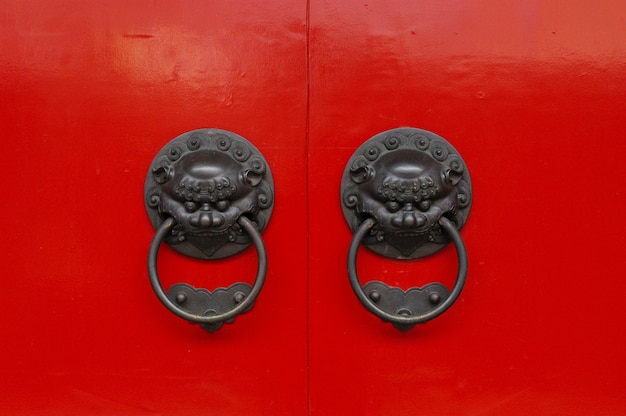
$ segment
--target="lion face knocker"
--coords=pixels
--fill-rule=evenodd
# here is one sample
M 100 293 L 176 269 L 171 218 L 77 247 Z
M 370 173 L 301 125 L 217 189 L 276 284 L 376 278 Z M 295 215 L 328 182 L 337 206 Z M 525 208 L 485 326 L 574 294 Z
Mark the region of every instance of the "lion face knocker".
M 363 242 L 372 250 L 388 257 L 409 259 L 423 257 L 439 250 L 448 243 L 448 238 L 441 230 L 439 219 L 444 216 L 452 220 L 460 230 L 467 217 L 471 201 L 471 187 L 469 175 L 462 159 L 453 147 L 444 139 L 428 131 L 412 128 L 398 128 L 378 134 L 360 146 L 347 164 L 342 183 L 342 205 L 345 217 L 353 231 L 369 216 L 377 222 Z
M 248 246 L 251 242 L 238 223 L 239 217 L 244 216 L 253 221 L 260 232 L 265 228 L 273 207 L 273 181 L 266 161 L 257 149 L 244 138 L 231 132 L 214 129 L 203 129 L 186 133 L 170 141 L 154 159 L 145 184 L 146 206 L 151 220 L 156 228 L 167 217 L 175 218 L 176 223 L 166 241 L 177 251 L 198 258 L 223 258 L 239 252 Z

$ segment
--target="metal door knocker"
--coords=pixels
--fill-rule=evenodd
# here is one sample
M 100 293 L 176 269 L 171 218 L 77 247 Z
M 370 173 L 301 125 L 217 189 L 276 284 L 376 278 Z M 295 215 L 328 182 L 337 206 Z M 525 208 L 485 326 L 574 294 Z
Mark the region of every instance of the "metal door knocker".
M 210 331 L 218 330 L 224 322 L 232 322 L 236 316 L 250 309 L 262 288 L 267 270 L 267 255 L 261 235 L 269 220 L 273 207 L 274 193 L 272 176 L 268 164 L 258 149 L 243 137 L 228 131 L 216 129 L 201 129 L 185 133 L 171 140 L 154 158 L 146 179 L 144 194 L 147 213 L 156 231 L 148 254 L 148 269 L 151 285 L 159 300 L 173 313 Z M 258 268 L 254 284 L 238 283 L 211 291 L 182 283 L 175 284 L 166 293 L 160 282 L 157 270 L 157 253 L 163 241 L 182 254 L 202 259 L 219 259 L 237 254 L 253 243 L 258 254 Z
M 372 313 L 402 330 L 406 330 L 439 316 L 457 300 L 465 283 L 467 272 L 467 253 L 459 231 L 466 221 L 471 206 L 471 182 L 465 163 L 455 149 L 445 139 L 429 131 L 413 128 L 397 128 L 377 134 L 360 146 L 350 159 L 344 171 L 341 187 L 343 215 L 354 233 L 348 255 L 348 273 L 351 285 L 360 302 Z M 361 243 L 382 256 L 397 259 L 418 259 L 436 252 L 446 246 L 451 240 L 455 245 L 458 258 L 458 271 L 456 281 L 451 291 L 439 283 L 432 283 L 420 288 L 416 287 L 406 290 L 373 280 L 361 287 L 356 266 L 358 249 Z

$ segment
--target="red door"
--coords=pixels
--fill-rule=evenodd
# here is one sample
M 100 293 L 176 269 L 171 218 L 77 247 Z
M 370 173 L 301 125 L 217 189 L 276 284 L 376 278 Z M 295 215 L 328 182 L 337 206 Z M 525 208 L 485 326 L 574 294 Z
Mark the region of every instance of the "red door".
M 412 412 L 447 415 L 556 414 L 622 414 L 626 410 L 623 320 L 625 315 L 622 249 L 626 244 L 620 206 L 626 201 L 619 169 L 626 152 L 621 135 L 626 107 L 624 72 L 626 8 L 619 2 L 509 2 L 500 5 L 475 2 L 344 2 L 300 1 L 184 3 L 122 2 L 94 3 L 5 1 L 0 16 L 0 116 L 7 163 L 3 205 L 5 236 L 2 240 L 4 296 L 0 312 L 0 411 L 4 414 L 400 415 Z M 469 277 L 459 300 L 439 318 L 402 333 L 365 310 L 352 292 L 345 267 L 352 234 L 341 213 L 340 188 L 344 166 L 362 142 L 382 131 L 403 126 L 419 127 L 442 135 L 461 153 L 471 174 L 473 189 L 472 211 L 461 233 L 469 254 Z M 152 158 L 168 141 L 186 131 L 205 127 L 226 128 L 250 140 L 268 160 L 275 183 L 275 207 L 263 237 L 270 258 L 266 283 L 252 310 L 211 335 L 169 313 L 151 292 L 145 261 L 154 232 L 143 206 L 143 184 Z M 361 282 L 380 280 L 406 289 L 438 280 L 452 287 L 457 267 L 454 246 L 420 261 L 393 261 L 360 248 L 358 262 Z M 253 249 L 222 261 L 192 260 L 163 247 L 159 254 L 159 272 L 164 286 L 181 281 L 210 288 L 253 279 L 258 261 Z
M 414 412 L 439 415 L 624 414 L 626 378 L 624 320 L 626 316 L 623 249 L 626 245 L 626 224 L 621 214 L 626 197 L 620 168 L 626 149 L 621 132 L 626 125 L 625 37 L 626 6 L 619 1 L 533 2 L 400 2 L 371 1 L 365 2 L 311 2 L 309 170 L 310 259 L 309 326 L 311 412 L 317 414 L 399 415 Z M 351 237 L 336 199 L 343 167 L 358 145 L 378 132 L 401 126 L 419 127 L 442 135 L 461 153 L 470 172 L 473 188 L 472 210 L 461 233 L 469 254 L 468 280 L 460 299 L 443 316 L 403 334 L 366 311 L 352 294 L 344 270 Z M 358 265 L 362 282 L 379 279 L 404 288 L 440 280 L 452 287 L 456 272 L 456 255 L 452 246 L 422 262 L 395 263 L 361 248 Z
M 216 2 L 209 4 L 178 2 L 9 2 L 3 5 L 1 29 L 2 141 L 9 149 L 7 172 L 10 178 L 1 210 L 8 223 L 2 245 L 6 299 L 0 315 L 2 332 L 0 414 L 216 414 L 220 415 L 299 414 L 306 413 L 306 269 L 306 192 L 302 185 L 306 172 L 306 5 L 301 2 Z M 156 300 L 147 277 L 147 251 L 154 233 L 143 204 L 144 181 L 154 155 L 170 140 L 187 130 L 214 126 L 241 134 L 263 152 L 276 180 L 275 209 L 263 236 L 270 264 L 264 288 L 253 310 L 212 335 L 172 315 Z M 254 279 L 258 262 L 253 249 L 224 261 L 206 262 L 189 259 L 162 246 L 157 263 L 163 286 L 181 281 L 210 289 Z

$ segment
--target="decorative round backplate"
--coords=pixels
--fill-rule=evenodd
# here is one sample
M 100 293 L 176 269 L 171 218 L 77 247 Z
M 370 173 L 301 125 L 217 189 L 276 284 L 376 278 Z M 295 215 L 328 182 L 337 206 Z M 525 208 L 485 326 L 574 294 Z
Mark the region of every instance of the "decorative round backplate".
M 173 217 L 177 223 L 165 240 L 174 250 L 196 258 L 209 259 L 228 257 L 245 249 L 252 242 L 238 222 L 239 216 L 245 216 L 252 221 L 259 231 L 265 229 L 273 208 L 273 181 L 269 166 L 259 150 L 246 139 L 232 132 L 216 129 L 201 129 L 185 133 L 171 140 L 155 157 L 146 178 L 144 191 L 146 211 L 156 230 L 166 218 Z
M 414 259 L 424 257 L 441 249 L 451 241 L 442 230 L 439 220 L 443 215 L 453 222 L 459 230 L 466 221 L 471 205 L 471 182 L 465 163 L 453 146 L 440 136 L 425 130 L 405 127 L 389 130 L 373 136 L 359 147 L 349 161 L 344 171 L 341 187 L 343 215 L 354 233 L 366 218 L 374 218 L 376 223 L 363 241 L 368 248 L 386 257 L 402 259 Z

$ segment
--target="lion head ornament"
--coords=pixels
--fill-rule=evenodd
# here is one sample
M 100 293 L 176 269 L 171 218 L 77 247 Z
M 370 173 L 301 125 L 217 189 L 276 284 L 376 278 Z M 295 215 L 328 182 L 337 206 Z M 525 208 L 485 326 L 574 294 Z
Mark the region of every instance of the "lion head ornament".
M 153 161 L 146 182 L 146 208 L 155 228 L 167 217 L 173 217 L 177 223 L 166 240 L 174 249 L 188 255 L 201 258 L 219 258 L 231 255 L 242 250 L 250 244 L 250 238 L 243 231 L 237 220 L 243 215 L 253 221 L 260 232 L 265 228 L 273 207 L 273 181 L 267 162 L 256 148 L 244 138 L 231 132 L 214 129 L 204 129 L 189 132 L 175 138 L 163 148 Z
M 403 258 L 419 258 L 437 251 L 448 243 L 448 238 L 441 230 L 439 219 L 444 216 L 453 221 L 460 230 L 467 217 L 471 202 L 471 187 L 469 175 L 463 161 L 457 152 L 445 139 L 425 130 L 410 128 L 399 128 L 378 134 L 359 147 L 348 163 L 342 180 L 342 204 L 345 217 L 353 231 L 369 216 L 377 222 L 363 243 L 373 250 L 388 257 Z

